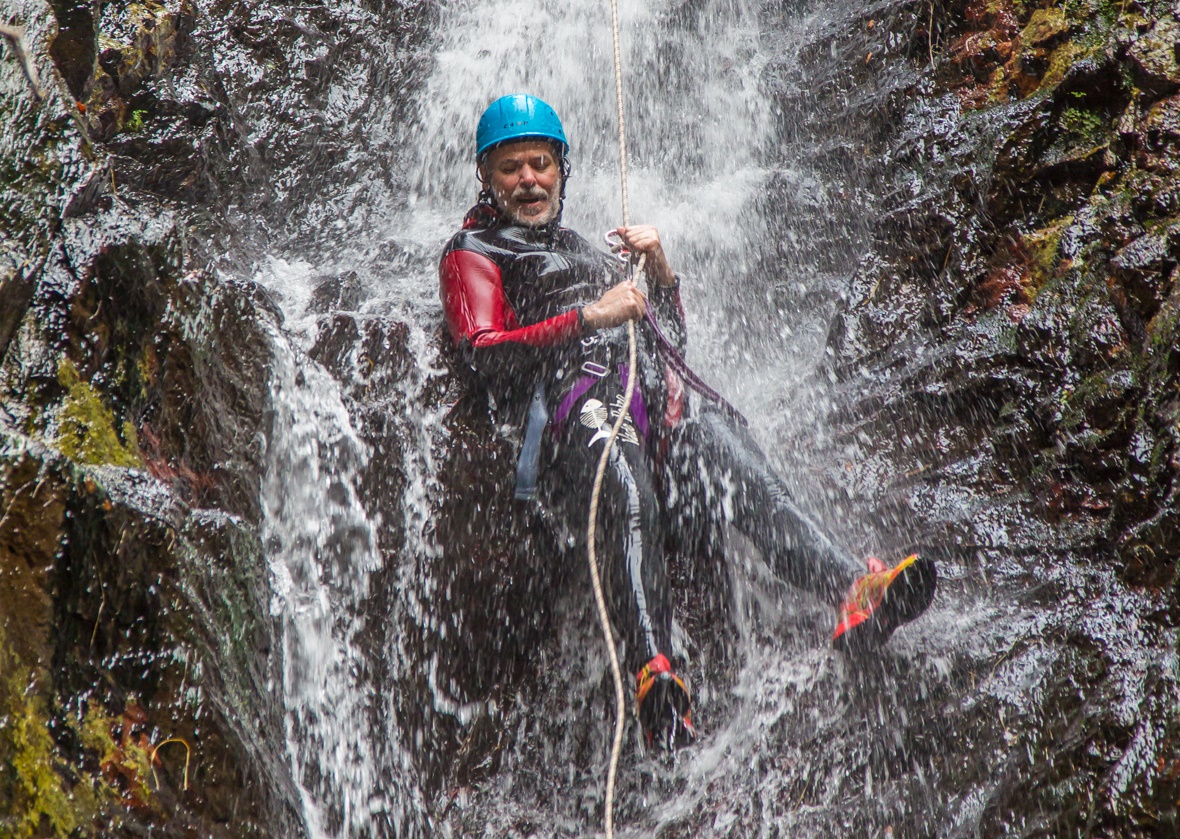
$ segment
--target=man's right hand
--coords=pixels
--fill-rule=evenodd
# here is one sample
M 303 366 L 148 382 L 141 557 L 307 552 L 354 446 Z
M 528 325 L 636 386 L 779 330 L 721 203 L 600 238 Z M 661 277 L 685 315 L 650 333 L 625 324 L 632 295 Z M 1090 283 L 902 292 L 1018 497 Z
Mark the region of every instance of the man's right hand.
M 583 308 L 582 312 L 584 321 L 588 328 L 596 330 L 616 326 L 631 320 L 638 320 L 644 316 L 647 304 L 646 297 L 632 281 L 625 280 L 604 293 L 599 300 Z

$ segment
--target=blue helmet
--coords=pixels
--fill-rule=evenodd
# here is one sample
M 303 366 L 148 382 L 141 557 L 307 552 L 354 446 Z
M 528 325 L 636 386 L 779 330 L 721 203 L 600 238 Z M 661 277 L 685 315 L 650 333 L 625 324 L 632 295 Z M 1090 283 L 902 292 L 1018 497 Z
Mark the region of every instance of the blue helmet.
M 562 155 L 568 154 L 569 146 L 561 122 L 553 108 L 537 97 L 527 94 L 512 94 L 501 97 L 490 104 L 479 120 L 476 140 L 477 146 L 476 155 L 477 159 L 493 147 L 501 143 L 514 140 L 534 138 L 546 139 L 560 143 Z

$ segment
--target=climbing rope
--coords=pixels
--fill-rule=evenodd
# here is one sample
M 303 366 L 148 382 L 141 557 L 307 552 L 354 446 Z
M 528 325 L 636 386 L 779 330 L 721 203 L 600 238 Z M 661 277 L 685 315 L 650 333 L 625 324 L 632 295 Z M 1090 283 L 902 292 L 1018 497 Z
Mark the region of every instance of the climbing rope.
M 607 779 L 604 813 L 606 839 L 613 839 L 613 808 L 617 769 L 625 723 L 625 695 L 618 656 L 607 610 L 596 552 L 597 515 L 602 482 L 615 441 L 630 409 L 637 377 L 637 355 L 635 321 L 627 321 L 628 353 L 627 378 L 623 400 L 599 459 L 592 489 L 587 536 L 588 556 L 594 594 L 599 618 L 608 651 L 616 699 L 616 719 Z M 611 12 L 621 188 L 623 226 L 629 226 L 625 124 L 618 14 L 618 0 L 610 0 Z M 638 262 L 634 264 L 631 279 L 637 277 L 643 270 L 645 255 L 640 255 Z

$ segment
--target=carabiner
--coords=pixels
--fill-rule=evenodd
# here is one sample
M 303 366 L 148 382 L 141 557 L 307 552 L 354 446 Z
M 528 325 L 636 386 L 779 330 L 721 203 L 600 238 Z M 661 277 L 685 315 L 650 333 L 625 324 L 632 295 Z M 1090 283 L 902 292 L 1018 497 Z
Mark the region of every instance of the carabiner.
M 631 260 L 631 253 L 625 242 L 616 230 L 610 230 L 604 234 L 604 239 L 611 253 L 624 264 L 629 264 Z

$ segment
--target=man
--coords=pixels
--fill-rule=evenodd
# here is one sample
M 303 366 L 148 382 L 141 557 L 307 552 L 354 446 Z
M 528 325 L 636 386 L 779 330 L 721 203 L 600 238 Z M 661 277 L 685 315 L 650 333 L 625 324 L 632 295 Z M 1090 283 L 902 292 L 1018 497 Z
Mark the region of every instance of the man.
M 885 642 L 896 627 L 923 612 L 934 596 L 934 564 L 913 555 L 891 570 L 870 557 L 867 574 L 798 509 L 736 412 L 692 373 L 681 357 L 686 337 L 678 283 L 654 226 L 619 227 L 616 234 L 630 251 L 645 255 L 650 297 L 626 278 L 622 263 L 559 224 L 570 166 L 569 145 L 556 112 L 536 97 L 517 93 L 494 101 L 478 122 L 476 160 L 482 191 L 460 230 L 447 245 L 440 264 L 440 289 L 449 331 L 490 396 L 499 420 L 524 427 L 517 473 L 517 498 L 537 498 L 575 533 L 584 529 L 595 466 L 611 426 L 621 410 L 628 415 L 610 456 L 601 496 L 597 539 L 614 623 L 621 636 L 627 670 L 636 676 L 636 711 L 648 739 L 683 745 L 694 738 L 689 691 L 669 661 L 672 614 L 664 558 L 668 530 L 696 544 L 718 543 L 727 524 L 748 536 L 779 576 L 840 606 L 833 643 L 848 651 L 871 649 Z M 637 320 L 638 370 L 629 370 L 625 322 Z M 685 384 L 702 394 L 698 410 L 687 411 Z M 631 405 L 621 404 L 628 376 L 638 378 Z

